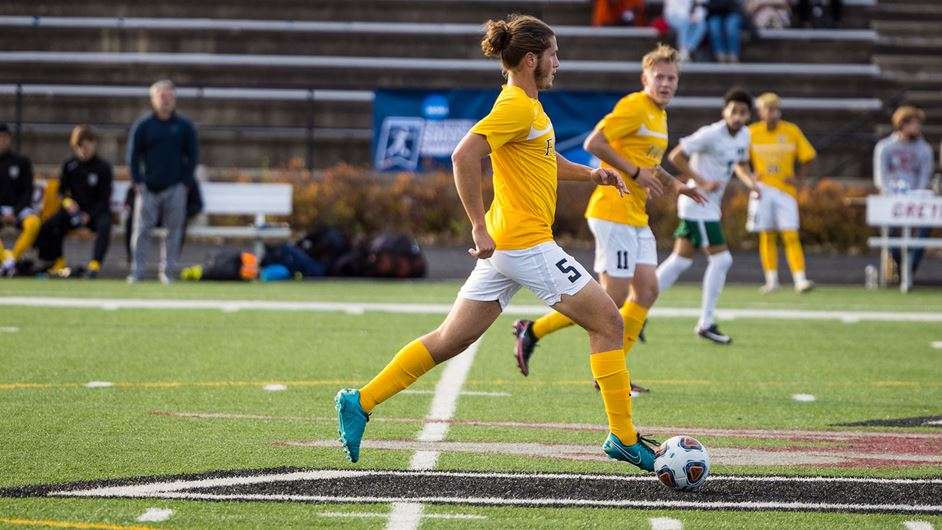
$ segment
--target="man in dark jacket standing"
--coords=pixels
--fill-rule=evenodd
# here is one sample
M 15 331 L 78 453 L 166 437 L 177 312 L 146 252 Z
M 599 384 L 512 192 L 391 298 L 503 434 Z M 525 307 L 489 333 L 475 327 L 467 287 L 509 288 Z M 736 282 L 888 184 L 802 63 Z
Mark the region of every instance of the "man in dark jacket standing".
M 9 128 L 6 124 L 0 123 L 0 229 L 5 225 L 12 225 L 21 230 L 12 250 L 6 250 L 0 240 L 0 276 L 13 276 L 16 271 L 16 261 L 33 245 L 41 226 L 40 218 L 32 208 L 34 187 L 32 163 L 29 159 L 12 151 L 10 147 L 12 136 Z
M 70 137 L 70 147 L 74 154 L 63 163 L 58 191 L 63 203 L 59 211 L 43 223 L 37 242 L 39 257 L 42 261 L 52 262 L 51 273 L 65 269 L 65 260 L 63 256 L 63 241 L 68 232 L 78 227 L 86 227 L 96 233 L 92 258 L 88 263 L 87 269 L 89 277 L 97 277 L 109 246 L 112 221 L 110 205 L 112 191 L 113 173 L 111 165 L 96 154 L 97 137 L 88 125 L 79 125 L 74 128 Z
M 140 118 L 131 128 L 128 141 L 127 160 L 137 195 L 134 211 L 134 231 L 131 242 L 133 257 L 128 282 L 133 283 L 141 278 L 146 265 L 147 237 L 161 218 L 168 233 L 163 254 L 165 258 L 160 265 L 159 280 L 167 285 L 176 273 L 186 215 L 186 201 L 188 189 L 194 185 L 194 171 L 198 161 L 197 135 L 194 125 L 185 117 L 175 112 L 176 101 L 174 84 L 168 80 L 161 80 L 151 85 L 150 94 L 153 112 Z

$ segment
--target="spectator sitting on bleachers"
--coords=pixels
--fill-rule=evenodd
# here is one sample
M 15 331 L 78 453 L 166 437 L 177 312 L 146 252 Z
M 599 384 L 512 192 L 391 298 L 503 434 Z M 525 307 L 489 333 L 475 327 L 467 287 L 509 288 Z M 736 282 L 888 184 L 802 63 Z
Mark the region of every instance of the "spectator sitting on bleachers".
M 741 49 L 741 34 L 743 22 L 742 7 L 739 0 L 707 0 L 707 19 L 712 49 L 717 61 L 724 63 L 738 63 Z
M 899 107 L 892 116 L 892 124 L 895 132 L 878 142 L 874 151 L 874 183 L 882 194 L 930 193 L 930 181 L 934 168 L 934 155 L 931 147 L 922 135 L 922 125 L 926 118 L 924 111 L 909 105 Z M 914 274 L 922 259 L 924 248 L 909 250 L 910 263 Z M 911 237 L 918 238 L 928 237 L 931 227 L 913 227 Z M 899 248 L 894 248 L 891 253 L 898 270 L 901 262 L 901 253 Z M 899 237 L 900 229 L 892 229 L 889 237 Z
M 16 272 L 16 262 L 33 244 L 41 226 L 40 217 L 31 209 L 34 187 L 32 162 L 26 157 L 12 151 L 11 146 L 12 137 L 9 127 L 4 123 L 0 123 L 0 229 L 5 225 L 13 225 L 21 230 L 12 250 L 6 250 L 0 241 L 0 276 L 13 276 Z
M 707 32 L 705 0 L 665 0 L 663 13 L 664 19 L 676 35 L 680 61 L 688 61 L 700 45 Z
M 645 0 L 594 0 L 593 4 L 592 23 L 593 26 L 613 26 L 622 25 L 645 26 L 646 22 L 644 14 L 645 8 Z
M 73 129 L 69 143 L 74 155 L 65 161 L 62 167 L 58 189 L 62 204 L 58 212 L 43 223 L 37 241 L 40 261 L 51 262 L 50 273 L 56 274 L 66 270 L 66 264 L 63 254 L 63 241 L 70 230 L 86 226 L 96 234 L 92 257 L 86 268 L 89 277 L 97 277 L 110 243 L 112 220 L 110 205 L 112 190 L 113 173 L 111 164 L 96 155 L 97 137 L 88 125 L 79 125 Z

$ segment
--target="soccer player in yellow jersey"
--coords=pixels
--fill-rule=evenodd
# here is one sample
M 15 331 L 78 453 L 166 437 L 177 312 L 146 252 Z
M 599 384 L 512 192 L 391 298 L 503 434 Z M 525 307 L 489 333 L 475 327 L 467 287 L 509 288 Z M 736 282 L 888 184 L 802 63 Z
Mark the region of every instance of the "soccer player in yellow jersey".
M 759 291 L 769 293 L 779 289 L 776 232 L 781 233 L 796 292 L 808 292 L 815 285 L 807 279 L 805 271 L 805 260 L 798 234 L 799 224 L 799 214 L 796 184 L 803 177 L 808 164 L 817 156 L 815 150 L 797 125 L 781 119 L 780 101 L 775 93 L 765 93 L 756 98 L 756 106 L 761 121 L 750 126 L 751 142 L 750 156 L 754 171 L 759 179 L 759 196 L 751 195 L 748 212 L 747 229 L 759 233 L 759 244 L 760 258 L 766 282 Z M 796 162 L 799 168 L 796 173 Z
M 600 386 L 610 432 L 602 448 L 610 457 L 631 463 L 648 471 L 653 471 L 654 450 L 640 439 L 632 423 L 622 320 L 613 301 L 585 269 L 554 242 L 551 227 L 555 216 L 557 180 L 590 181 L 628 192 L 615 172 L 573 164 L 556 153 L 554 130 L 537 97 L 539 90 L 550 88 L 558 65 L 556 36 L 548 25 L 533 17 L 513 15 L 506 20 L 488 21 L 481 49 L 487 57 L 499 57 L 508 80 L 489 114 L 476 124 L 460 142 L 452 157 L 457 190 L 472 224 L 473 249 L 468 252 L 478 260 L 446 319 L 438 328 L 404 346 L 378 375 L 360 389 L 341 389 L 335 398 L 341 440 L 351 461 L 356 462 L 365 425 L 373 408 L 415 382 L 421 375 L 465 350 L 482 336 L 521 286 L 527 287 L 545 303 L 573 320 L 589 332 L 590 370 Z M 491 156 L 495 198 L 485 214 L 481 191 L 482 159 Z
M 600 159 L 602 167 L 618 171 L 631 193 L 621 198 L 616 190 L 601 186 L 596 188 L 590 199 L 585 215 L 596 242 L 594 270 L 600 275 L 601 284 L 619 308 L 624 324 L 625 352 L 629 352 L 638 338 L 649 310 L 658 296 L 656 239 L 648 224 L 646 202 L 649 196 L 657 197 L 664 192 L 663 178 L 668 179 L 675 192 L 688 196 L 698 203 L 705 201 L 695 188 L 689 188 L 662 169 L 660 163 L 668 144 L 667 114 L 665 109 L 675 94 L 679 79 L 677 51 L 667 45 L 660 45 L 642 58 L 642 90 L 623 97 L 599 123 L 585 141 L 585 148 Z M 534 321 L 520 320 L 515 325 L 517 363 L 523 375 L 529 374 L 529 360 L 538 341 L 549 334 L 573 324 L 572 320 L 560 312 L 552 312 Z

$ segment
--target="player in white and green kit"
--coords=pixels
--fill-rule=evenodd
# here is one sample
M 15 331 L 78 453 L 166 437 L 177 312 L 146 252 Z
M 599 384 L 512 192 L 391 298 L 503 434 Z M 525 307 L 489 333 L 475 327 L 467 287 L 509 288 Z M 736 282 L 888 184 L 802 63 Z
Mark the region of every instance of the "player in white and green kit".
M 724 96 L 723 120 L 702 127 L 693 134 L 682 139 L 669 155 L 671 161 L 679 171 L 689 177 L 688 186 L 695 187 L 708 199 L 704 204 L 698 204 L 681 194 L 678 198 L 678 214 L 680 222 L 675 234 L 675 244 L 672 254 L 656 269 L 660 293 L 669 288 L 692 263 L 695 249 L 702 249 L 707 256 L 708 265 L 703 278 L 702 312 L 695 331 L 701 337 L 719 344 L 730 344 L 733 339 L 719 331 L 715 318 L 716 305 L 732 261 L 720 223 L 722 199 L 727 185 L 734 173 L 754 193 L 758 193 L 755 179 L 748 167 L 750 134 L 746 125 L 751 116 L 752 98 L 747 92 L 733 89 Z

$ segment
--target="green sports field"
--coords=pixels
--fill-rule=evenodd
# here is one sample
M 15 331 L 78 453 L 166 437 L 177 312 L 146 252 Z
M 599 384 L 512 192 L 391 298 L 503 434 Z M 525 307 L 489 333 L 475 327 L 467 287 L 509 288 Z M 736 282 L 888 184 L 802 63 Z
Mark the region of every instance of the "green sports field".
M 605 417 L 590 377 L 585 332 L 569 328 L 540 342 L 527 379 L 519 374 L 512 355 L 511 323 L 538 303 L 521 291 L 509 312 L 479 342 L 457 388 L 436 387 L 448 365 L 434 369 L 411 389 L 378 407 L 369 423 L 359 464 L 348 464 L 338 443 L 332 397 L 339 388 L 363 385 L 404 343 L 436 326 L 459 285 L 453 282 L 297 282 L 278 284 L 174 284 L 27 280 L 0 281 L 0 526 L 231 528 L 236 527 L 384 527 L 412 507 L 411 523 L 424 527 L 650 527 L 676 523 L 688 528 L 798 527 L 903 528 L 909 520 L 942 526 L 942 291 L 897 292 L 825 287 L 805 296 L 786 291 L 762 297 L 753 286 L 729 286 L 719 307 L 738 310 L 720 326 L 735 339 L 729 348 L 707 343 L 693 335 L 699 286 L 681 285 L 664 294 L 647 328 L 647 341 L 629 355 L 633 381 L 653 390 L 634 399 L 635 423 L 656 440 L 676 434 L 693 434 L 712 451 L 712 477 L 701 495 L 674 493 L 651 481 L 623 481 L 616 486 L 639 504 L 591 503 L 579 483 L 637 474 L 637 469 L 601 457 Z M 428 422 L 430 409 L 443 392 L 459 392 L 450 417 Z M 150 490 L 130 487 L 184 474 L 194 489 Z M 537 502 L 504 503 L 524 489 L 553 480 Z M 447 425 L 443 441 L 417 440 L 431 422 Z M 137 518 L 153 507 L 174 510 L 164 522 L 138 522 Z M 846 491 L 861 498 L 895 496 L 874 510 L 841 495 Z M 754 477 L 835 477 L 827 481 L 766 483 Z M 435 453 L 431 471 L 415 471 L 416 452 Z M 850 492 L 839 477 L 923 480 L 861 482 Z M 79 496 L 61 492 L 92 491 L 111 485 L 123 491 Z M 441 484 L 436 500 L 416 492 L 430 484 Z M 815 500 L 794 506 L 776 505 L 808 496 L 812 484 Z M 252 485 L 259 475 L 296 476 Z M 196 484 L 222 475 L 228 484 Z M 323 470 L 377 471 L 368 476 Z

